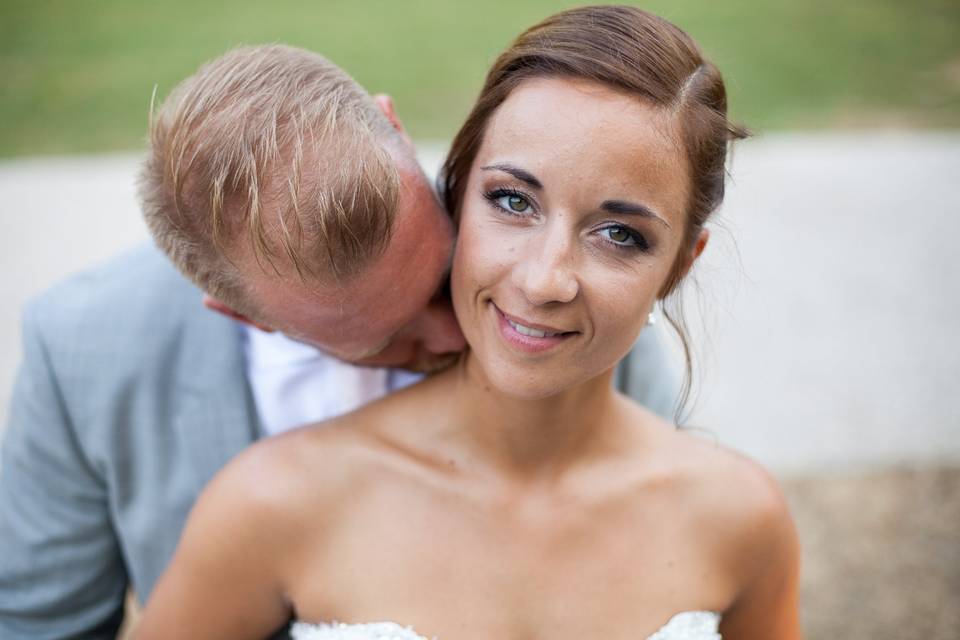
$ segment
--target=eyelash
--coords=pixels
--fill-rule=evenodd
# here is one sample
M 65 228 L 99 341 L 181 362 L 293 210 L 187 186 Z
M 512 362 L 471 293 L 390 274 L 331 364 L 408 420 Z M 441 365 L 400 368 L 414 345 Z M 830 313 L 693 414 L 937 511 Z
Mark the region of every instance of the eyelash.
M 510 215 L 520 217 L 525 217 L 529 215 L 529 212 L 517 212 L 506 208 L 499 204 L 500 199 L 506 197 L 515 197 L 523 199 L 531 209 L 535 209 L 532 200 L 527 194 L 515 189 L 503 187 L 484 193 L 484 197 L 488 200 L 493 207 Z
M 634 244 L 627 245 L 615 242 L 611 239 L 606 239 L 607 242 L 620 249 L 630 251 L 637 251 L 642 253 L 646 253 L 650 251 L 650 246 L 645 237 L 637 231 L 623 224 L 611 224 L 601 228 L 600 231 L 605 231 L 613 229 L 623 229 L 629 236 L 632 240 Z
M 508 215 L 520 218 L 527 217 L 530 213 L 513 211 L 501 205 L 498 201 L 505 197 L 515 197 L 523 199 L 531 210 L 535 209 L 530 197 L 526 194 L 513 188 L 503 187 L 483 193 L 484 198 L 497 210 L 503 212 Z M 650 245 L 642 234 L 626 225 L 620 224 L 609 224 L 600 228 L 600 232 L 615 229 L 622 229 L 627 232 L 634 244 L 625 245 L 614 241 L 604 236 L 604 241 L 621 251 L 637 252 L 646 253 L 650 251 Z

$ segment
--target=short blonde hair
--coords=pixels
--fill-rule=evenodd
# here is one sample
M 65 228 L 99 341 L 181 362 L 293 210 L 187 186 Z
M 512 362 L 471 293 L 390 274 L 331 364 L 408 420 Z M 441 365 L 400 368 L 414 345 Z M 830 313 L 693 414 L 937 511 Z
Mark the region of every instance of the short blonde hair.
M 399 174 L 386 146 L 397 141 L 399 135 L 368 94 L 342 70 L 317 53 L 280 45 L 237 48 L 210 62 L 175 88 L 156 112 L 151 105 L 149 153 L 140 174 L 139 191 L 145 221 L 156 242 L 186 276 L 217 299 L 254 318 L 261 314 L 249 298 L 234 260 L 245 231 L 259 265 L 279 273 L 277 257 L 292 265 L 301 278 L 336 283 L 354 276 L 383 251 L 389 240 L 399 200 Z

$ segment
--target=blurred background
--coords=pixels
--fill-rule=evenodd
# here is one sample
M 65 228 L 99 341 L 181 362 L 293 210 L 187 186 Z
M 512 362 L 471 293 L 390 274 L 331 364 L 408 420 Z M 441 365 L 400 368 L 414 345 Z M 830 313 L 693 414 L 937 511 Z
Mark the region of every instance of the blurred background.
M 794 509 L 804 547 L 803 618 L 807 638 L 955 640 L 960 625 L 960 280 L 955 248 L 960 238 L 960 4 L 957 0 L 731 1 L 632 2 L 673 21 L 694 36 L 727 77 L 732 114 L 756 133 L 734 152 L 731 187 L 696 282 L 687 290 L 697 354 L 698 386 L 690 424 L 764 462 L 782 479 Z M 552 12 L 578 3 L 525 0 L 521 2 L 357 1 L 225 3 L 202 0 L 143 3 L 115 0 L 4 0 L 0 5 L 0 342 L 0 414 L 5 415 L 20 350 L 19 317 L 23 303 L 61 277 L 146 240 L 133 185 L 153 91 L 161 98 L 203 62 L 235 45 L 280 42 L 320 51 L 354 75 L 369 91 L 390 93 L 428 168 L 435 168 L 479 89 L 485 70 L 515 35 Z

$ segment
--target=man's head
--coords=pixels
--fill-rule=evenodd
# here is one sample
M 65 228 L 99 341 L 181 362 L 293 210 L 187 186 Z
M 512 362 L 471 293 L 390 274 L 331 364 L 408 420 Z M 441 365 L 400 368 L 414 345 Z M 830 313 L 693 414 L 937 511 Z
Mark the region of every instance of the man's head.
M 413 148 L 386 98 L 374 100 L 343 71 L 318 54 L 277 45 L 236 49 L 209 63 L 177 87 L 150 120 L 151 148 L 141 176 L 140 193 L 146 222 L 156 241 L 181 271 L 208 293 L 207 306 L 265 329 L 276 329 L 346 360 L 374 364 L 415 366 L 434 359 L 430 355 L 460 350 L 464 343 L 446 301 L 439 295 L 450 261 L 453 229 L 415 159 Z

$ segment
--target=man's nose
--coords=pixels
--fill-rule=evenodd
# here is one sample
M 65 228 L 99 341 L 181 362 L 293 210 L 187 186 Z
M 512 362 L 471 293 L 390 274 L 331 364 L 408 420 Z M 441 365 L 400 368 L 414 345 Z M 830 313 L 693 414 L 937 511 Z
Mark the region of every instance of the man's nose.
M 559 226 L 553 229 L 547 228 L 533 238 L 523 252 L 523 257 L 520 263 L 515 266 L 513 282 L 531 304 L 538 306 L 553 303 L 562 303 L 571 302 L 579 293 L 579 284 L 575 267 L 575 248 L 573 240 L 568 236 L 567 231 Z
M 415 338 L 427 352 L 437 354 L 456 353 L 465 349 L 466 343 L 449 301 L 432 301 L 411 327 L 411 337 Z

